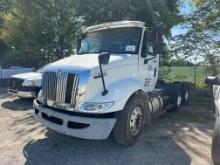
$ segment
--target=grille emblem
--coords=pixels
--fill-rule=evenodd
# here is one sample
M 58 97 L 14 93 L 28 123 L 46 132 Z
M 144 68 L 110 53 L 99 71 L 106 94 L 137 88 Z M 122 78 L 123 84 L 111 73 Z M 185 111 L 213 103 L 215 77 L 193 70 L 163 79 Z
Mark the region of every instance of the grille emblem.
M 63 74 L 62 73 L 60 69 L 58 69 L 56 73 L 56 76 L 59 77 Z

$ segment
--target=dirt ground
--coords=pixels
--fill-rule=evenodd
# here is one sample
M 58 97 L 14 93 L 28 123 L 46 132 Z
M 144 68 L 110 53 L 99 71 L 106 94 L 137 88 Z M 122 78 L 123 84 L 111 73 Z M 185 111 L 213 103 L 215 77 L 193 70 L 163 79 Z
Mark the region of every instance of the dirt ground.
M 207 165 L 212 164 L 210 153 L 211 142 L 211 138 L 214 120 L 212 111 L 213 107 L 211 98 L 197 97 L 194 96 L 189 105 L 182 107 L 178 112 L 172 113 L 167 113 L 158 118 L 154 119 L 150 127 L 146 127 L 143 134 L 135 145 L 129 148 L 123 147 L 115 143 L 111 138 L 101 141 L 93 141 L 75 138 L 59 134 L 53 131 L 49 131 L 42 125 L 36 122 L 32 115 L 32 102 L 27 100 L 21 99 L 7 94 L 6 88 L 0 87 L 0 165 L 19 165 L 26 164 L 34 165 L 51 164 L 56 165 L 60 164 L 83 165 L 129 165 L 187 165 L 191 164 L 196 165 Z

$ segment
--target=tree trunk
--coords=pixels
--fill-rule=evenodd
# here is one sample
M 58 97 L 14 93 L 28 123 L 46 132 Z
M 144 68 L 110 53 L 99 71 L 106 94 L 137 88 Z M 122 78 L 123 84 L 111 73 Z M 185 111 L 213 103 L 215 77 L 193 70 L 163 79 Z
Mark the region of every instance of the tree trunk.
M 197 78 L 197 65 L 195 63 L 194 68 L 194 85 L 196 88 Z

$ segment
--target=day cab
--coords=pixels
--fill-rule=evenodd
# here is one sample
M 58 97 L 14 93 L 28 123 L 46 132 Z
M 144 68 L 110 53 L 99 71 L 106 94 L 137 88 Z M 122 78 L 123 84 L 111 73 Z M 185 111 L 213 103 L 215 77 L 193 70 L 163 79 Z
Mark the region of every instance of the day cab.
M 46 126 L 58 132 L 76 137 L 88 139 L 107 139 L 111 133 L 117 142 L 124 145 L 133 145 L 143 129 L 145 123 L 149 123 L 153 114 L 164 110 L 164 106 L 171 103 L 175 107 L 179 107 L 184 99 L 180 89 L 178 91 L 178 83 L 170 92 L 170 88 L 163 83 L 165 90 L 169 91 L 167 96 L 164 90 L 156 87 L 158 77 L 159 65 L 159 59 L 162 52 L 162 34 L 159 27 L 145 27 L 145 23 L 136 21 L 123 21 L 119 22 L 114 22 L 96 25 L 84 29 L 80 44 L 78 44 L 78 52 L 77 54 L 55 62 L 49 65 L 45 71 L 42 78 L 42 87 L 37 98 L 34 102 L 34 117 L 40 122 Z

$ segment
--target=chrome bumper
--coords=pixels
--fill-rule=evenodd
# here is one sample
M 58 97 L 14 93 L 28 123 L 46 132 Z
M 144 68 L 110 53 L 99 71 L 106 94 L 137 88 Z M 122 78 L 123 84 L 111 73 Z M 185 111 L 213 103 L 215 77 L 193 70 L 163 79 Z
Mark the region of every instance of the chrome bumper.
M 30 92 L 18 91 L 10 90 L 9 88 L 8 92 L 12 94 L 14 94 L 20 97 L 25 98 L 35 98 L 36 96 L 36 92 Z
M 49 108 L 44 107 L 40 105 L 34 99 L 34 106 L 33 104 L 34 110 L 34 116 L 36 120 L 43 124 L 47 127 L 56 131 L 60 133 L 76 137 L 87 139 L 95 139 L 99 140 L 108 138 L 115 124 L 116 120 L 115 118 L 92 118 L 88 117 L 74 116 L 55 111 Z M 77 125 L 83 125 L 86 127 L 70 127 L 69 123 L 74 123 Z M 58 120 L 60 122 L 55 122 L 54 120 Z

